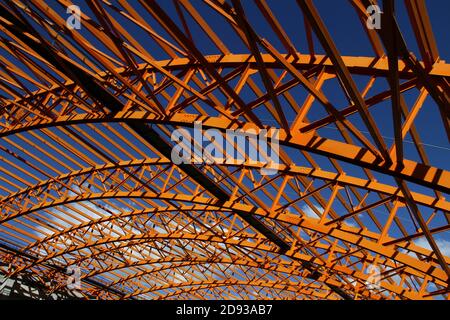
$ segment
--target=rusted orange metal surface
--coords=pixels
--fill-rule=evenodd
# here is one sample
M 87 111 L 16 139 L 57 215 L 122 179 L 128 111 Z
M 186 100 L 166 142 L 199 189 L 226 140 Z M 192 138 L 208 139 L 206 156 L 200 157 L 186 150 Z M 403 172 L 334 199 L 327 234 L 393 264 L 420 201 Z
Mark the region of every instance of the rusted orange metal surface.
M 364 57 L 341 53 L 319 10 L 311 0 L 290 1 L 299 18 L 298 33 L 305 37 L 307 51 L 300 52 L 296 36 L 275 9 L 287 3 L 263 0 L 247 1 L 232 0 L 116 1 L 87 0 L 81 9 L 79 29 L 68 28 L 66 8 L 74 4 L 70 1 L 12 0 L 0 2 L 0 272 L 9 278 L 28 273 L 46 286 L 49 293 L 67 290 L 68 268 L 80 269 L 78 293 L 84 298 L 122 299 L 449 299 L 450 203 L 444 196 L 450 192 L 450 173 L 448 163 L 430 152 L 421 138 L 425 108 L 446 140 L 441 152 L 449 152 L 450 124 L 450 66 L 440 56 L 424 0 L 405 1 L 406 14 L 420 54 L 417 58 L 404 42 L 392 1 L 383 1 L 382 29 L 368 29 L 366 7 L 378 4 L 373 0 L 351 0 L 342 3 L 351 9 L 373 53 Z M 226 138 L 227 131 L 246 128 L 279 129 L 279 164 L 277 174 L 261 175 L 265 162 L 176 164 L 170 159 L 171 133 L 176 129 L 192 130 L 196 121 Z M 380 272 L 376 287 L 368 285 L 373 275 L 366 271 L 375 265 Z M 340 91 L 346 103 L 336 102 L 335 92 Z M 261 16 L 258 24 L 251 22 L 255 13 Z

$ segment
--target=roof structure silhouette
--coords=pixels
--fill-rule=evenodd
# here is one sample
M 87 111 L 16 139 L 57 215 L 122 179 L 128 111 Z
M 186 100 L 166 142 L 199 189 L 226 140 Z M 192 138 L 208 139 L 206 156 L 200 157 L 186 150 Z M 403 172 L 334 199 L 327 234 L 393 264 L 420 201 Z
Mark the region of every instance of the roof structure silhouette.
M 44 294 L 67 297 L 76 290 L 76 297 L 107 299 L 449 299 L 450 203 L 444 196 L 450 192 L 449 152 L 450 126 L 450 67 L 439 54 L 437 39 L 448 30 L 433 29 L 424 0 L 395 1 L 354 0 L 325 4 L 308 0 L 289 1 L 187 0 L 163 1 L 86 0 L 76 8 L 71 1 L 11 0 L 0 2 L 0 273 L 9 279 L 25 279 L 29 285 L 44 288 Z M 278 137 L 264 135 L 269 145 L 279 142 L 277 170 L 265 175 L 270 154 L 260 154 L 257 160 L 246 156 L 252 148 L 250 138 L 244 150 L 232 141 L 233 154 L 242 155 L 242 161 L 205 161 L 176 164 L 172 158 L 175 129 L 199 152 L 205 152 L 204 141 L 194 141 L 194 127 L 198 122 L 207 133 L 218 133 L 226 143 L 230 131 L 251 128 L 258 133 L 278 129 Z M 233 156 L 216 140 L 210 140 L 227 159 Z M 376 17 L 366 9 L 377 4 L 383 9 Z M 370 21 L 379 18 L 380 28 L 370 28 Z M 79 280 L 79 288 L 70 287 L 74 280 Z

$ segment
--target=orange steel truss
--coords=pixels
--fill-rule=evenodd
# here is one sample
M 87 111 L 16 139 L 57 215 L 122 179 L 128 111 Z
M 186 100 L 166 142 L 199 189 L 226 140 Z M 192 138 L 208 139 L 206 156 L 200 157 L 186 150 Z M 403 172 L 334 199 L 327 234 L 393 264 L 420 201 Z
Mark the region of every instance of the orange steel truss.
M 439 160 L 428 152 L 420 136 L 427 127 L 421 114 L 425 110 L 447 143 L 450 139 L 449 64 L 440 59 L 424 0 L 406 0 L 404 4 L 419 53 L 417 58 L 408 48 L 396 20 L 394 1 L 382 1 L 381 29 L 368 29 L 366 7 L 377 4 L 375 0 L 352 0 L 340 2 L 350 8 L 374 55 L 368 56 L 342 55 L 313 0 L 284 1 L 192 0 L 157 1 L 86 0 L 81 8 L 81 29 L 70 29 L 66 23 L 69 0 L 9 0 L 0 2 L 0 273 L 9 278 L 25 274 L 44 286 L 48 293 L 67 291 L 68 266 L 81 269 L 79 294 L 84 298 L 127 299 L 449 299 L 449 259 L 445 237 L 450 228 L 450 204 L 443 195 L 450 192 L 450 173 Z M 260 175 L 264 162 L 174 164 L 170 157 L 173 144 L 170 137 L 174 129 L 192 130 L 196 120 L 206 129 L 217 129 L 225 137 L 226 130 L 244 128 L 279 128 L 279 171 L 273 175 Z M 276 9 L 288 4 L 299 21 L 294 34 Z M 368 286 L 370 265 L 381 269 L 378 288 Z M 297 37 L 304 37 L 306 50 L 299 52 Z M 254 14 L 260 17 L 259 24 L 252 23 Z M 339 90 L 342 100 L 334 97 Z

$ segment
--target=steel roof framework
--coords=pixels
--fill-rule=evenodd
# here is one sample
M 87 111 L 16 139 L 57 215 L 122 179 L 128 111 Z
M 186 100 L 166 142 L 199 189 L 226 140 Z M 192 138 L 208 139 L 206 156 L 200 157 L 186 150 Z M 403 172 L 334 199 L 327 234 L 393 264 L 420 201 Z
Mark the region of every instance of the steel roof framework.
M 82 271 L 82 293 L 86 298 L 205 299 L 227 298 L 324 299 L 407 299 L 448 298 L 450 256 L 446 258 L 435 236 L 448 232 L 450 204 L 442 195 L 450 191 L 450 172 L 432 162 L 421 141 L 419 115 L 422 108 L 432 108 L 444 135 L 450 138 L 449 84 L 450 66 L 440 59 L 424 1 L 404 1 L 420 53 L 420 60 L 408 49 L 396 21 L 393 1 L 383 1 L 382 29 L 366 30 L 367 7 L 376 1 L 348 0 L 366 33 L 375 54 L 371 57 L 342 56 L 318 11 L 311 0 L 297 0 L 298 14 L 305 18 L 300 30 L 307 39 L 309 52 L 301 54 L 267 1 L 257 0 L 250 5 L 261 14 L 281 45 L 258 33 L 249 16 L 253 13 L 239 1 L 172 1 L 173 13 L 158 1 L 115 1 L 87 0 L 81 18 L 81 31 L 67 28 L 65 10 L 72 2 L 60 0 L 50 4 L 37 0 L 12 0 L 1 4 L 0 25 L 1 150 L 0 185 L 0 220 L 2 272 L 10 277 L 25 274 L 41 279 L 50 293 L 66 290 L 67 266 L 78 266 Z M 194 121 L 201 121 L 204 127 L 222 131 L 247 127 L 280 129 L 280 169 L 276 175 L 264 176 L 259 173 L 264 163 L 175 165 L 170 161 L 171 133 L 176 128 L 192 128 Z M 213 27 L 204 9 L 235 33 L 247 52 L 232 52 L 228 38 Z M 382 267 L 380 289 L 368 289 L 366 268 L 371 264 Z M 385 119 L 393 127 L 393 143 L 384 136 L 381 125 L 374 116 L 374 109 L 387 108 Z M 347 106 L 337 106 L 325 88 L 333 83 L 349 101 Z M 212 43 L 207 55 L 194 32 L 195 27 Z M 404 144 L 411 136 L 415 154 Z M 404 96 L 415 92 L 415 102 L 411 104 Z M 379 82 L 387 83 L 387 90 L 375 90 Z M 329 127 L 334 128 L 336 135 L 326 134 Z M 423 238 L 427 247 L 417 244 Z

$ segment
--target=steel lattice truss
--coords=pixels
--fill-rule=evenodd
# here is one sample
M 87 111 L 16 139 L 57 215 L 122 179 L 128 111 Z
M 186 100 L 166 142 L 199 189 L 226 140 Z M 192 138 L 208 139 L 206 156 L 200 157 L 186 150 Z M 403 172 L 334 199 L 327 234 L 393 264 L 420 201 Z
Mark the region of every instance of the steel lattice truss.
M 342 56 L 312 0 L 284 1 L 187 0 L 161 1 L 87 0 L 81 7 L 81 30 L 71 30 L 66 26 L 68 0 L 7 0 L 0 3 L 0 138 L 0 220 L 1 272 L 11 277 L 25 274 L 48 287 L 48 293 L 66 290 L 67 267 L 78 266 L 81 271 L 81 292 L 86 298 L 119 299 L 137 298 L 152 299 L 420 299 L 449 298 L 449 261 L 439 240 L 449 230 L 450 204 L 443 196 L 450 191 L 450 172 L 426 152 L 420 136 L 425 128 L 421 114 L 426 110 L 445 139 L 450 138 L 449 93 L 450 65 L 440 59 L 424 1 L 418 0 L 404 1 L 418 50 L 417 57 L 408 49 L 394 15 L 393 0 L 378 4 L 383 7 L 382 29 L 367 30 L 367 7 L 376 1 L 356 0 L 341 2 L 353 10 L 355 20 L 373 49 L 372 57 Z M 179 127 L 191 131 L 194 121 L 202 121 L 203 127 L 225 130 L 248 127 L 280 129 L 280 171 L 267 177 L 259 173 L 263 163 L 174 165 L 170 160 L 171 132 Z M 275 9 L 289 4 L 299 20 L 293 35 Z M 380 288 L 367 287 L 369 264 L 381 267 Z M 309 50 L 300 52 L 296 44 L 301 36 Z M 333 96 L 338 89 L 346 103 Z M 252 23 L 252 16 L 259 15 L 260 23 Z

